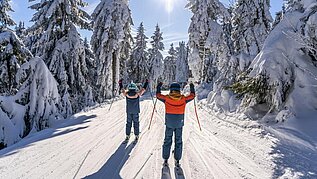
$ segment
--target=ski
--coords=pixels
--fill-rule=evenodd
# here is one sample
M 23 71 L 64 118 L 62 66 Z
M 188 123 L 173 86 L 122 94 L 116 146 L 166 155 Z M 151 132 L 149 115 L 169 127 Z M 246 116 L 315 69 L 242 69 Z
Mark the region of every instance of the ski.
M 174 169 L 175 177 L 177 179 L 184 179 L 185 178 L 183 170 L 181 167 L 179 160 L 177 160 L 179 161 L 175 160 L 175 165 Z M 173 153 L 174 155 L 174 150 L 172 151 Z
M 127 144 L 129 141 L 130 137 L 127 136 L 122 143 L 123 144 Z
M 127 144 L 129 141 L 130 140 L 125 140 L 121 143 L 123 144 Z
M 137 144 L 139 140 L 140 139 L 135 139 L 133 142 L 133 144 Z
M 162 170 L 161 179 L 171 179 L 172 178 L 171 175 L 169 166 L 167 162 L 164 162 L 163 165 Z
M 129 139 L 125 139 L 122 143 L 123 144 L 127 144 L 129 141 Z M 131 143 L 133 144 L 137 144 L 139 140 L 140 139 L 136 139 Z
M 184 173 L 183 170 L 179 164 L 177 166 L 176 164 L 174 168 L 175 178 L 178 179 L 185 179 Z

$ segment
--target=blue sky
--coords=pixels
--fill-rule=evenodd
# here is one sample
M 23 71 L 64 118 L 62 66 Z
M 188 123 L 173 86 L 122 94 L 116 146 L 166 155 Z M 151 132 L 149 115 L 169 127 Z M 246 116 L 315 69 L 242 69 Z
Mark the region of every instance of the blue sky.
M 158 23 L 163 33 L 164 42 L 165 46 L 165 50 L 164 55 L 166 55 L 166 51 L 168 50 L 171 43 L 174 43 L 174 46 L 177 46 L 179 41 L 183 40 L 187 41 L 188 37 L 187 33 L 190 22 L 190 18 L 192 15 L 190 11 L 184 8 L 188 0 L 130 0 L 130 7 L 134 24 L 133 30 L 137 28 L 142 21 L 144 25 L 146 30 L 146 36 L 151 37 L 154 31 L 156 23 Z M 11 4 L 14 11 L 11 15 L 16 22 L 24 21 L 27 27 L 32 25 L 30 21 L 34 12 L 27 7 L 31 4 L 26 0 L 11 0 Z M 271 0 L 271 12 L 274 17 L 275 12 L 280 10 L 282 6 L 283 0 Z M 90 14 L 96 6 L 101 0 L 86 0 L 90 5 L 84 9 Z M 84 31 L 80 31 L 82 36 L 90 38 L 91 32 Z M 229 4 L 233 0 L 221 0 L 225 5 Z

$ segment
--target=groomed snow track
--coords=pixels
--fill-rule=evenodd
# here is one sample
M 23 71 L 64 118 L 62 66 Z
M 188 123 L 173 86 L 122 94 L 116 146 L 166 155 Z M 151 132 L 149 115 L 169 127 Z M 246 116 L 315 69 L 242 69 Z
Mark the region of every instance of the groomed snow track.
M 153 103 L 150 97 L 143 97 L 141 103 L 140 123 L 141 133 L 141 139 L 136 145 L 132 144 L 134 138 L 133 134 L 129 143 L 121 144 L 125 136 L 125 123 L 126 119 L 125 108 L 125 99 L 114 102 L 112 109 L 108 111 L 109 105 L 104 105 L 86 112 L 79 113 L 59 126 L 36 133 L 24 139 L 20 142 L 1 151 L 0 152 L 0 178 L 85 178 L 89 179 L 100 178 L 122 178 L 126 179 L 135 178 L 157 179 L 162 177 L 162 161 L 161 152 L 164 134 L 164 106 L 161 102 L 157 102 L 157 108 L 150 131 L 148 130 L 149 120 L 152 111 Z M 272 177 L 274 165 L 269 154 L 272 150 L 274 139 L 268 135 L 263 134 L 262 130 L 258 128 L 249 128 L 224 121 L 214 114 L 200 108 L 198 110 L 203 130 L 199 130 L 195 117 L 193 101 L 186 106 L 186 120 L 183 135 L 183 157 L 181 164 L 185 177 L 190 179 L 217 178 L 256 178 L 263 179 Z M 171 177 L 175 179 L 173 160 L 171 156 L 169 162 Z

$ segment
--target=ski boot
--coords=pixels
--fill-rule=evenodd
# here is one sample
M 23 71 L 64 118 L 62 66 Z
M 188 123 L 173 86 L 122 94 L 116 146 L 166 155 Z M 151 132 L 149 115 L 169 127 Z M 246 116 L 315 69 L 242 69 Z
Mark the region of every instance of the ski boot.
M 175 160 L 175 167 L 178 167 L 179 169 L 180 165 L 180 161 L 179 160 Z
M 122 144 L 124 144 L 128 143 L 130 136 L 128 135 L 126 135 L 126 137 Z
M 134 145 L 135 144 L 139 141 L 139 135 L 135 135 Z
M 163 166 L 168 167 L 168 159 L 164 159 Z

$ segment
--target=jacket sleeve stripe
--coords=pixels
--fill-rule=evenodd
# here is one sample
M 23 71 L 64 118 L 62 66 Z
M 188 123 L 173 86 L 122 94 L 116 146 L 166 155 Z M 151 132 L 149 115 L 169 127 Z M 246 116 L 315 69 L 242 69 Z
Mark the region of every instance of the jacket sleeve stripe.
M 195 93 L 189 93 L 191 94 L 184 99 L 186 99 L 186 103 L 187 103 L 191 101 L 195 98 Z
M 166 96 L 159 93 L 156 94 L 157 99 L 163 102 L 165 102 L 166 98 Z

